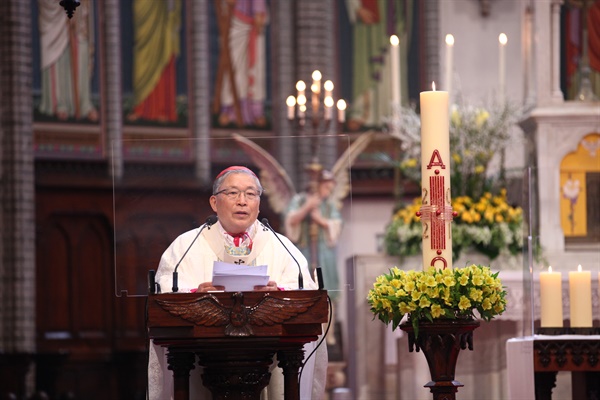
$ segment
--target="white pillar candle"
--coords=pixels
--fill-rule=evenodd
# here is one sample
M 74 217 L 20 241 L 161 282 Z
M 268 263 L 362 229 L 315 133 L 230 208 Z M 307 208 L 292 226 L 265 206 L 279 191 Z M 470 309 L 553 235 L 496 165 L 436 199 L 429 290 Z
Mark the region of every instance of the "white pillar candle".
M 344 123 L 345 121 L 345 111 L 347 106 L 345 101 L 343 99 L 339 99 L 337 103 L 338 113 L 338 119 L 339 123 Z
M 454 38 L 452 34 L 447 34 L 445 38 L 446 46 L 446 63 L 445 68 L 446 66 L 445 81 L 446 89 L 451 96 L 452 86 L 453 64 L 453 54 Z
M 507 38 L 506 34 L 502 33 L 499 36 L 499 100 L 502 104 L 505 100 L 505 93 L 506 65 L 505 49 L 507 42 Z
M 435 82 L 432 91 L 421 92 L 420 97 L 421 121 L 421 147 L 422 197 L 421 219 L 423 224 L 423 235 L 422 239 L 423 255 L 423 269 L 433 265 L 437 268 L 452 268 L 451 207 L 450 178 L 449 119 L 449 94 L 445 91 L 435 91 Z
M 399 38 L 395 34 L 390 37 L 391 50 L 390 48 L 391 67 L 391 71 L 392 97 L 392 106 L 394 110 L 399 106 L 401 102 L 400 65 L 400 59 Z
M 562 287 L 562 274 L 559 272 L 553 272 L 551 267 L 548 267 L 548 272 L 540 272 L 540 297 L 541 319 L 541 327 L 562 327 L 563 325 Z
M 290 95 L 286 100 L 287 107 L 288 111 L 288 119 L 292 120 L 293 119 L 294 119 L 296 101 L 295 97 Z
M 570 315 L 571 327 L 592 327 L 592 307 L 591 284 L 591 271 L 583 271 L 580 264 L 577 271 L 570 271 L 569 274 L 570 306 Z
M 334 101 L 332 97 L 328 96 L 324 98 L 325 113 L 324 114 L 325 120 L 331 120 L 333 112 Z
M 318 70 L 314 70 L 312 75 L 313 82 L 311 86 L 312 98 L 312 105 L 313 119 L 318 117 L 319 112 L 320 101 L 321 83 L 322 73 Z

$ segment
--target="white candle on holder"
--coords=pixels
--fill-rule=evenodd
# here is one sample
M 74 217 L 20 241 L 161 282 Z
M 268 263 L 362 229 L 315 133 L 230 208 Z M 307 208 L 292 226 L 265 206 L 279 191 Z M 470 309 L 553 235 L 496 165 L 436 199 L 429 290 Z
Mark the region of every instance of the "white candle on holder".
M 306 106 L 307 100 L 305 95 L 299 95 L 297 98 L 297 102 L 298 108 L 297 106 L 298 112 L 298 116 L 300 120 L 300 123 L 303 124 L 304 122 L 306 111 Z
M 452 34 L 447 34 L 445 38 L 446 46 L 446 71 L 445 82 L 446 88 L 449 94 L 451 94 L 452 88 L 453 63 L 453 54 L 454 38 Z
M 293 118 L 294 120 L 294 113 L 295 109 L 296 101 L 295 97 L 290 95 L 286 100 L 286 102 L 288 109 L 288 119 L 292 120 Z
M 344 123 L 345 121 L 345 117 L 346 103 L 343 99 L 339 99 L 337 103 L 338 113 L 338 119 L 339 123 Z
M 393 109 L 399 106 L 401 102 L 400 67 L 399 37 L 393 34 L 390 38 L 391 47 L 390 52 L 391 64 L 391 73 L 392 81 L 391 79 L 392 89 L 392 105 Z
M 583 271 L 580 264 L 577 271 L 569 271 L 570 321 L 570 327 L 592 327 L 592 307 L 591 284 L 591 271 Z
M 423 269 L 433 265 L 437 268 L 452 268 L 452 250 L 451 223 L 452 215 L 450 185 L 450 156 L 449 133 L 449 94 L 445 91 L 436 91 L 433 82 L 431 91 L 420 92 L 421 126 L 421 137 L 422 205 L 420 214 L 423 225 Z
M 332 118 L 334 102 L 333 98 L 331 96 L 327 96 L 324 98 L 325 114 L 325 120 L 329 120 Z
M 540 272 L 540 298 L 541 320 L 541 327 L 563 327 L 562 291 L 562 274 L 559 272 L 553 272 L 552 267 L 548 266 L 548 272 Z
M 317 117 L 319 113 L 319 98 L 321 90 L 321 81 L 322 75 L 319 70 L 315 70 L 312 74 L 313 82 L 311 86 L 312 97 L 311 95 L 312 101 L 312 106 L 313 118 Z
M 306 84 L 304 81 L 301 80 L 297 82 L 296 86 L 297 92 L 297 96 L 305 96 Z
M 499 100 L 502 104 L 505 100 L 505 86 L 506 72 L 505 49 L 507 42 L 507 35 L 502 32 L 499 36 Z
M 327 80 L 326 82 L 325 80 L 323 87 L 325 91 L 324 96 L 327 97 L 331 97 L 333 93 L 334 85 L 332 81 L 331 80 Z

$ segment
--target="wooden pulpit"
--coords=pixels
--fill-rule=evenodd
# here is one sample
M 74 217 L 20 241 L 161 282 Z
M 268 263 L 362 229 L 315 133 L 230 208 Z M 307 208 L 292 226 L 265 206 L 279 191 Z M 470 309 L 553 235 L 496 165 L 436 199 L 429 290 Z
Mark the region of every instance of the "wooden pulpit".
M 299 399 L 298 373 L 304 357 L 303 344 L 315 341 L 322 332 L 322 323 L 327 322 L 329 313 L 326 290 L 294 290 L 290 291 L 262 292 L 176 293 L 150 294 L 148 298 L 148 331 L 155 344 L 166 347 L 169 368 L 174 373 L 174 400 L 188 400 L 190 372 L 196 361 L 203 367 L 202 382 L 212 392 L 214 400 L 227 399 L 259 399 L 261 391 L 266 387 L 270 379 L 269 369 L 276 353 L 279 367 L 283 368 L 285 400 Z

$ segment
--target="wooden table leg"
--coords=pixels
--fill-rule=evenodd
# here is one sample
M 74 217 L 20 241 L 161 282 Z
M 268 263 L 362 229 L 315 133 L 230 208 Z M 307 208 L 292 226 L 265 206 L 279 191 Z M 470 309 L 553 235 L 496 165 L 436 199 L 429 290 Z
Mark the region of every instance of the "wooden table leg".
M 168 369 L 173 371 L 174 387 L 174 400 L 189 400 L 189 383 L 190 371 L 196 367 L 194 367 L 195 359 L 195 354 L 190 352 L 172 352 L 170 351 L 167 353 Z
M 536 400 L 552 400 L 552 390 L 556 385 L 556 381 L 557 371 L 551 371 L 547 372 L 535 372 L 535 396 Z
M 290 349 L 291 350 L 281 350 L 277 352 L 278 366 L 283 369 L 284 381 L 284 398 L 287 400 L 295 400 L 299 399 L 299 392 L 300 388 L 299 383 L 299 369 L 302 365 L 304 357 L 304 353 L 303 349 L 298 349 L 294 350 Z

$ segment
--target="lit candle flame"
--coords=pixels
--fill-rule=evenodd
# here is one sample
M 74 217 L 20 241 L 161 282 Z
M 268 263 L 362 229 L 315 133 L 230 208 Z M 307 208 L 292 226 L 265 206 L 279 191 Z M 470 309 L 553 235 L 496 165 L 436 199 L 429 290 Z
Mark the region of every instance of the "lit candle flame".
M 290 95 L 287 99 L 286 102 L 287 106 L 290 107 L 294 107 L 296 105 L 296 101 L 295 97 Z
M 552 268 L 550 265 L 548 268 L 548 272 L 551 273 L 552 273 Z
M 447 34 L 445 38 L 445 41 L 448 46 L 453 46 L 454 44 L 454 38 L 452 34 Z
M 318 81 L 320 81 L 322 77 L 322 75 L 320 71 L 319 70 L 315 70 L 312 74 L 312 76 L 313 80 Z
M 506 45 L 507 43 L 507 35 L 505 33 L 501 33 L 499 36 L 499 41 L 501 45 Z
M 399 44 L 399 40 L 398 36 L 394 35 L 393 34 L 390 38 L 390 42 L 392 46 L 398 46 Z
M 578 272 L 581 272 L 582 270 L 582 266 L 580 265 L 578 265 Z
M 432 81 L 432 90 L 435 91 L 436 91 L 436 88 L 435 83 L 436 82 Z
M 331 80 L 327 80 L 324 84 L 324 89 L 327 91 L 332 91 L 334 89 L 334 85 L 332 81 Z

